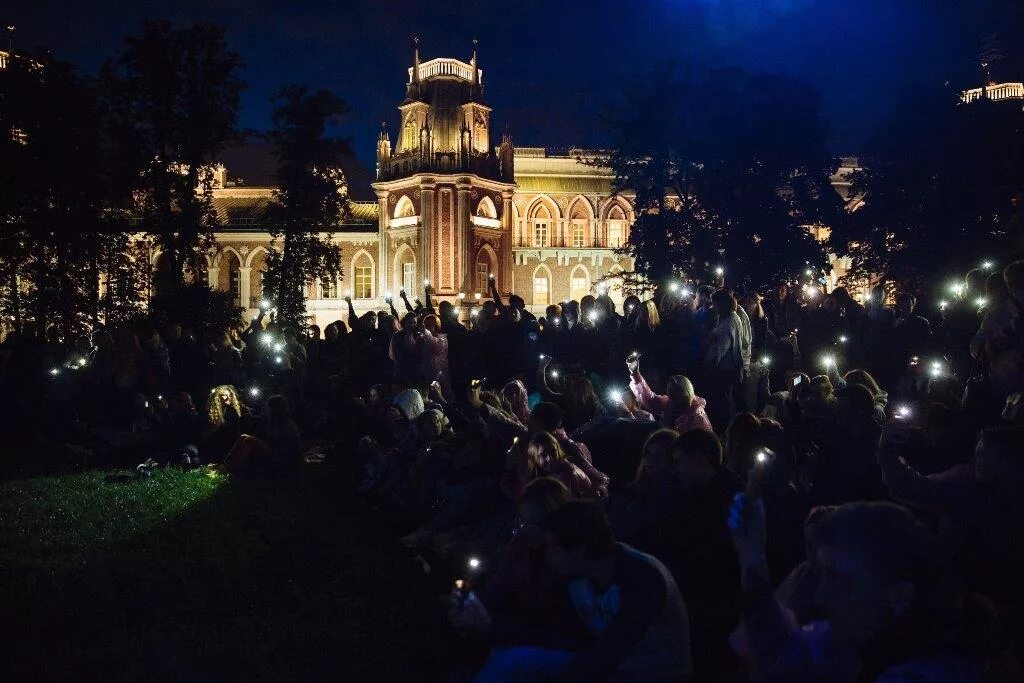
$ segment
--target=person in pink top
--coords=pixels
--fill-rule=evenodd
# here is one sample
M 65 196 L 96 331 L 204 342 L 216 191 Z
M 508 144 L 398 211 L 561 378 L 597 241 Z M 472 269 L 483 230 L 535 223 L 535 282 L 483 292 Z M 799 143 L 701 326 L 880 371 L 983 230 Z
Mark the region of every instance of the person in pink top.
M 639 402 L 641 407 L 654 415 L 664 426 L 672 428 L 681 434 L 693 429 L 713 430 L 705 410 L 706 400 L 696 396 L 691 380 L 682 375 L 675 375 L 669 378 L 666 387 L 667 395 L 656 394 L 652 391 L 639 371 L 639 358 L 631 356 L 626 364 L 630 374 L 630 389 Z

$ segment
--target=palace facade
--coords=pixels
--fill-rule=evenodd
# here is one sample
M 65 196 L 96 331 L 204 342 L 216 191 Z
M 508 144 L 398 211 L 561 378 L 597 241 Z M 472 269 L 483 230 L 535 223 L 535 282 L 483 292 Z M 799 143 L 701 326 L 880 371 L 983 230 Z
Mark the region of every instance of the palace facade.
M 331 234 L 342 253 L 343 273 L 338 280 L 309 284 L 307 311 L 319 326 L 347 315 L 344 295 L 350 294 L 358 312 L 385 307 L 385 295 L 406 289 L 411 299 L 422 296 L 423 280 L 430 280 L 438 298 L 461 304 L 464 316 L 487 295 L 487 279 L 493 273 L 500 291 L 518 293 L 535 313 L 552 303 L 594 292 L 599 281 L 609 285 L 609 294 L 620 306 L 624 293 L 618 274 L 632 269 L 631 260 L 616 251 L 627 242 L 634 214 L 630 193 L 612 193 L 613 172 L 583 162 L 594 154 L 583 149 L 515 148 L 509 136 L 492 137 L 491 110 L 484 98 L 483 71 L 478 65 L 475 51 L 469 62 L 444 57 L 421 62 L 417 48 L 400 105 L 397 138 L 393 145 L 385 128 L 378 134 L 376 180 L 371 185 L 376 201 L 350 201 L 351 216 Z M 214 192 L 214 205 L 223 228 L 216 233 L 218 250 L 209 256 L 209 283 L 234 294 L 239 305 L 255 316 L 262 298 L 262 274 L 271 240 L 264 218 L 274 187 L 239 186 L 222 166 Z M 843 168 L 835 179 L 837 191 L 843 192 Z

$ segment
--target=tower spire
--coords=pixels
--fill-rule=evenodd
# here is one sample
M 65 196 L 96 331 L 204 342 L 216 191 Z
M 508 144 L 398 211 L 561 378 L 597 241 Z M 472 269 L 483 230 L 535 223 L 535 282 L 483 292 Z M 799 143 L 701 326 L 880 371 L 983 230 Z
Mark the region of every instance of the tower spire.
M 472 74 L 472 85 L 475 87 L 479 85 L 478 68 L 477 45 L 479 41 L 475 38 L 472 39 L 473 49 L 471 60 Z
M 420 62 L 418 49 L 419 41 L 418 36 L 414 36 L 413 39 L 414 50 L 413 69 L 411 83 L 418 85 L 419 83 L 419 68 Z

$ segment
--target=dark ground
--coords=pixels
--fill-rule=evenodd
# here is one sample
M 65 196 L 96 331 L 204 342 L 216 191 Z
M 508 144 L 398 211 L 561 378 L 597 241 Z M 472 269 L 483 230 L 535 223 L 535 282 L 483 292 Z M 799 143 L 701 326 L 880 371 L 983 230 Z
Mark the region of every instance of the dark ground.
M 0 647 L 9 652 L 0 657 L 0 680 L 359 680 L 437 680 L 451 665 L 452 644 L 438 599 L 447 583 L 438 575 L 432 585 L 413 561 L 394 545 L 395 528 L 352 497 L 349 477 L 330 464 L 304 465 L 298 474 L 281 479 L 210 479 L 196 471 L 160 470 L 150 479 L 108 484 L 103 471 L 0 483 Z

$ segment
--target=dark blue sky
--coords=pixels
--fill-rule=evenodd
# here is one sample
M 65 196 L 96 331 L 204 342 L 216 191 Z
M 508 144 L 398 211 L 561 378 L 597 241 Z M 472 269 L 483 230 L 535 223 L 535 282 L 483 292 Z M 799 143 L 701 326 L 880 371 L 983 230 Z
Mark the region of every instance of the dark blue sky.
M 383 118 L 394 132 L 397 105 L 404 94 L 405 69 L 411 61 L 410 35 L 420 35 L 422 57 L 453 56 L 468 60 L 473 36 L 478 38 L 487 97 L 494 108 L 495 130 L 509 126 L 517 145 L 599 145 L 604 140 L 598 114 L 627 78 L 659 60 L 674 59 L 681 64 L 733 66 L 800 77 L 819 88 L 833 131 L 830 144 L 837 153 L 856 152 L 887 113 L 900 89 L 912 83 L 976 84 L 976 69 L 972 63 L 983 37 L 996 32 L 1006 58 L 994 74 L 1007 80 L 1024 80 L 1020 45 L 1023 27 L 1019 0 L 591 0 L 587 2 L 524 0 L 404 0 L 358 1 L 180 0 L 176 2 L 75 0 L 67 2 L 15 0 L 14 7 L 0 11 L 0 19 L 17 24 L 17 40 L 23 47 L 44 46 L 91 73 L 120 48 L 122 36 L 135 31 L 142 18 L 165 18 L 177 22 L 208 19 L 224 26 L 233 47 L 243 56 L 248 87 L 242 102 L 242 125 L 259 129 L 269 126 L 269 96 L 282 85 L 293 82 L 331 89 L 347 100 L 352 110 L 343 127 L 363 161 L 372 162 L 376 129 Z

